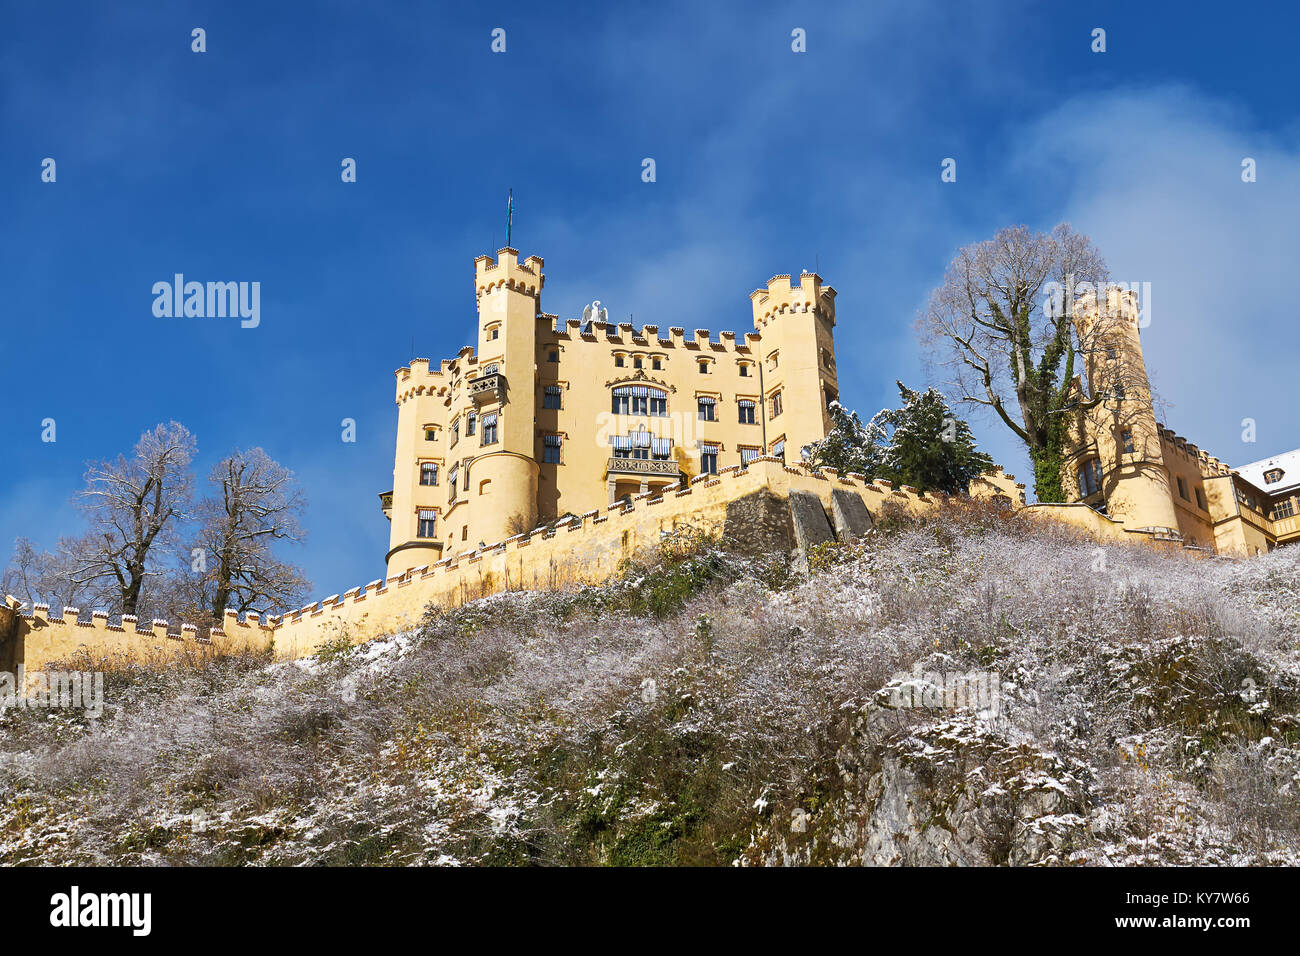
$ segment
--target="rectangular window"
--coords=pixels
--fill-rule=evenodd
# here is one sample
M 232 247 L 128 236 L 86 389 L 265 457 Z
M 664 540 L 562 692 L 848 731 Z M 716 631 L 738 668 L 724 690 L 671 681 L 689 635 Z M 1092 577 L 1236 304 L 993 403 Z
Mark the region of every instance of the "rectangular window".
M 1121 447 L 1124 453 L 1129 454 L 1136 452 L 1132 433 L 1130 429 L 1123 429 L 1120 436 L 1121 442 Z
M 776 441 L 772 446 L 770 454 L 780 458 L 784 461 L 785 439 L 781 438 Z
M 1100 491 L 1102 476 L 1098 459 L 1093 458 L 1084 463 L 1078 474 L 1078 486 L 1080 497 L 1085 499 Z
M 739 417 L 739 423 L 744 424 L 755 424 L 756 403 L 751 400 L 746 400 L 742 399 L 737 402 Z
M 664 461 L 671 459 L 672 443 L 671 439 L 663 438 L 653 438 L 651 442 L 651 454 L 653 459 Z
M 459 440 L 460 432 L 460 421 L 458 419 L 452 423 L 452 433 L 450 443 L 450 447 L 455 447 Z
M 1121 384 L 1116 384 L 1113 390 L 1114 400 L 1117 402 L 1123 402 L 1126 397 L 1124 386 Z
M 417 538 L 432 538 L 436 536 L 436 511 L 429 509 L 419 509 L 418 514 Z
M 553 409 L 558 410 L 562 408 L 562 388 L 559 386 L 546 386 L 544 394 L 544 402 L 543 407 L 546 409 Z
M 719 450 L 719 446 L 715 444 L 700 444 L 701 460 L 701 474 L 717 474 L 718 469 L 717 458 Z
M 630 402 L 630 396 L 625 393 L 616 392 L 612 394 L 612 413 L 616 415 L 625 415 L 629 414 Z
M 653 370 L 661 370 L 662 366 L 661 358 L 654 358 L 652 361 L 652 366 Z
M 782 399 L 782 393 L 778 391 L 771 396 L 771 418 L 775 419 L 781 415 L 783 406 Z
M 553 363 L 559 363 L 559 354 L 558 350 L 549 350 L 548 353 L 548 362 Z
M 643 368 L 643 359 L 639 356 L 634 358 L 634 368 L 639 369 Z
M 631 397 L 631 414 L 636 415 L 647 415 L 649 410 L 649 402 L 648 395 L 634 394 Z
M 544 463 L 555 464 L 561 463 L 562 440 L 562 436 L 558 435 L 545 435 L 543 438 L 543 459 Z
M 437 433 L 436 428 L 425 428 L 425 441 L 434 441 L 437 437 Z
M 616 367 L 624 367 L 624 357 L 621 355 L 616 355 L 615 358 L 614 363 Z
M 748 365 L 742 363 L 739 367 L 739 373 L 740 377 L 748 377 Z
M 420 468 L 420 473 L 419 484 L 425 486 L 436 486 L 438 477 L 438 464 L 431 462 L 422 462 Z
M 742 447 L 740 450 L 741 461 L 742 465 L 747 467 L 754 458 L 759 457 L 761 453 L 761 449 L 755 448 L 748 448 Z
M 1196 488 L 1195 491 L 1196 498 L 1198 506 L 1203 510 L 1208 511 L 1207 502 L 1205 496 L 1200 488 Z
M 701 396 L 697 398 L 698 420 L 703 421 L 715 421 L 715 398 L 707 396 Z
M 652 391 L 649 397 L 649 415 L 656 417 L 667 417 L 667 401 L 666 394 Z
M 1272 514 L 1272 520 L 1278 520 L 1295 515 L 1294 499 L 1288 498 L 1273 505 Z
M 1190 500 L 1188 496 L 1186 484 L 1183 477 L 1177 475 L 1177 484 L 1179 496 L 1185 500 Z
M 465 433 L 466 437 L 470 437 L 476 434 L 477 413 L 471 412 L 466 415 L 466 426 Z
M 709 363 L 706 361 L 700 361 L 698 364 L 700 374 L 709 374 Z
M 496 443 L 498 439 L 498 417 L 496 413 L 483 415 L 482 424 L 482 434 L 481 445 L 488 445 Z
M 454 466 L 449 473 L 449 499 L 454 499 L 457 494 L 458 470 L 458 466 Z

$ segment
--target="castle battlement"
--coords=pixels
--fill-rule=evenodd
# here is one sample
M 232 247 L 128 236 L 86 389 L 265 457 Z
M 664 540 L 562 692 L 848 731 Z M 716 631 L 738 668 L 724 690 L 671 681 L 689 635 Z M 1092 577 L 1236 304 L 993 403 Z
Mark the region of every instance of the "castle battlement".
M 523 263 L 518 262 L 518 250 L 507 247 L 498 250 L 496 261 L 486 254 L 475 259 L 475 280 L 476 294 L 481 295 L 502 286 L 534 296 L 540 294 L 545 280 L 543 272 L 544 260 L 537 256 L 531 256 Z
M 759 332 L 747 332 L 742 335 L 730 330 L 719 331 L 715 340 L 710 329 L 693 329 L 689 339 L 683 327 L 670 327 L 665 335 L 658 324 L 646 324 L 638 328 L 630 323 L 609 323 L 593 322 L 588 329 L 580 319 L 569 319 L 551 334 L 556 341 L 584 340 L 622 346 L 629 345 L 647 348 L 699 350 L 706 348 L 716 352 L 734 351 L 747 354 L 762 339 Z
M 768 280 L 766 289 L 756 289 L 750 294 L 755 328 L 760 330 L 772 320 L 783 314 L 812 312 L 825 318 L 833 328 L 835 321 L 835 289 L 830 286 L 823 286 L 821 277 L 815 273 L 804 272 L 800 275 L 798 285 L 792 284 L 790 275 L 786 274 L 774 276 Z
M 453 606 L 500 591 L 552 587 L 609 580 L 627 557 L 657 546 L 663 533 L 687 525 L 711 533 L 733 533 L 735 503 L 766 494 L 781 502 L 796 491 L 816 494 L 829 515 L 833 490 L 852 492 L 873 515 L 889 500 L 920 511 L 941 504 L 947 497 L 826 470 L 818 471 L 763 455 L 745 467 L 731 466 L 714 475 L 701 475 L 686 485 L 640 495 L 604 509 L 592 509 L 526 533 L 518 534 L 357 586 L 280 615 L 238 614 L 230 608 L 205 640 L 198 637 L 198 625 L 183 622 L 175 630 L 163 619 L 142 626 L 129 614 L 113 625 L 104 611 L 94 611 L 90 621 L 79 621 L 77 608 L 65 608 L 62 617 L 53 618 L 44 604 L 18 615 L 25 667 L 30 672 L 81 653 L 109 660 L 143 662 L 190 653 L 201 657 L 246 652 L 273 653 L 277 659 L 293 659 L 315 653 L 325 643 L 343 638 L 353 643 L 418 626 L 428 605 Z M 1013 480 L 997 470 L 971 483 L 972 496 L 1002 496 L 1017 505 L 1022 501 Z M 5 606 L 17 612 L 22 605 L 9 597 Z

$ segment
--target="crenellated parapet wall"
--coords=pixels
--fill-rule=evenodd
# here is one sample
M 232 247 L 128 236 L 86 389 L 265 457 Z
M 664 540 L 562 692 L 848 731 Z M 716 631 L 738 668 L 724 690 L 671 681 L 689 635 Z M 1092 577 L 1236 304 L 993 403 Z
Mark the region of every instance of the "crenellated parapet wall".
M 768 280 L 766 289 L 756 289 L 750 294 L 755 328 L 760 330 L 782 315 L 794 313 L 814 313 L 824 317 L 832 328 L 835 323 L 835 304 L 836 290 L 828 285 L 823 285 L 821 276 L 815 273 L 802 272 L 797 284 L 793 284 L 791 276 L 786 274 L 774 276 Z
M 685 525 L 710 533 L 730 533 L 740 502 L 765 498 L 782 504 L 796 491 L 816 495 L 829 515 L 835 490 L 847 490 L 859 497 L 870 514 L 877 517 L 890 504 L 919 514 L 946 501 L 948 497 L 853 474 L 841 475 L 830 469 L 815 471 L 768 456 L 710 475 L 700 475 L 676 490 L 645 494 L 485 546 L 449 556 L 433 564 L 351 588 L 282 615 L 239 615 L 227 610 L 223 624 L 201 640 L 194 624 L 171 625 L 165 621 L 140 622 L 128 616 L 113 624 L 103 611 L 87 615 L 72 607 L 56 617 L 42 604 L 23 614 L 11 598 L 0 613 L 0 628 L 8 615 L 13 631 L 14 659 L 30 673 L 83 654 L 111 665 L 191 656 L 199 658 L 244 652 L 273 653 L 278 660 L 313 655 L 325 644 L 343 641 L 354 644 L 417 626 L 429 604 L 452 607 L 500 591 L 601 583 L 616 575 L 622 562 L 657 547 L 664 535 Z M 1015 508 L 1023 503 L 1023 486 L 997 469 L 972 482 L 972 497 L 1004 497 Z M 793 541 L 777 535 L 767 545 L 776 548 Z

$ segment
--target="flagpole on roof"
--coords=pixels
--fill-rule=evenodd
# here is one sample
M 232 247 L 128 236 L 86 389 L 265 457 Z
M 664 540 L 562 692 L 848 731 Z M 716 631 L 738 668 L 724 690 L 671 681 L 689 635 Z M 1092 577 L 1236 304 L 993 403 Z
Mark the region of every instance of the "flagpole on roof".
M 510 187 L 508 197 L 507 224 L 507 247 L 512 249 L 511 240 L 512 223 L 513 209 L 513 191 Z

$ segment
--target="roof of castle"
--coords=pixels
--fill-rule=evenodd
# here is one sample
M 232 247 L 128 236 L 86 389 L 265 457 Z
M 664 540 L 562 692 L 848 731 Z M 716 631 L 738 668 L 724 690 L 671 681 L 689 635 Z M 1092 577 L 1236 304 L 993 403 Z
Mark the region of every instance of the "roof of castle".
M 1272 496 L 1282 493 L 1288 493 L 1300 489 L 1300 448 L 1254 462 L 1234 469 L 1241 477 L 1266 494 Z M 1283 473 L 1280 481 L 1269 484 L 1265 482 L 1264 474 L 1274 469 L 1280 469 Z

